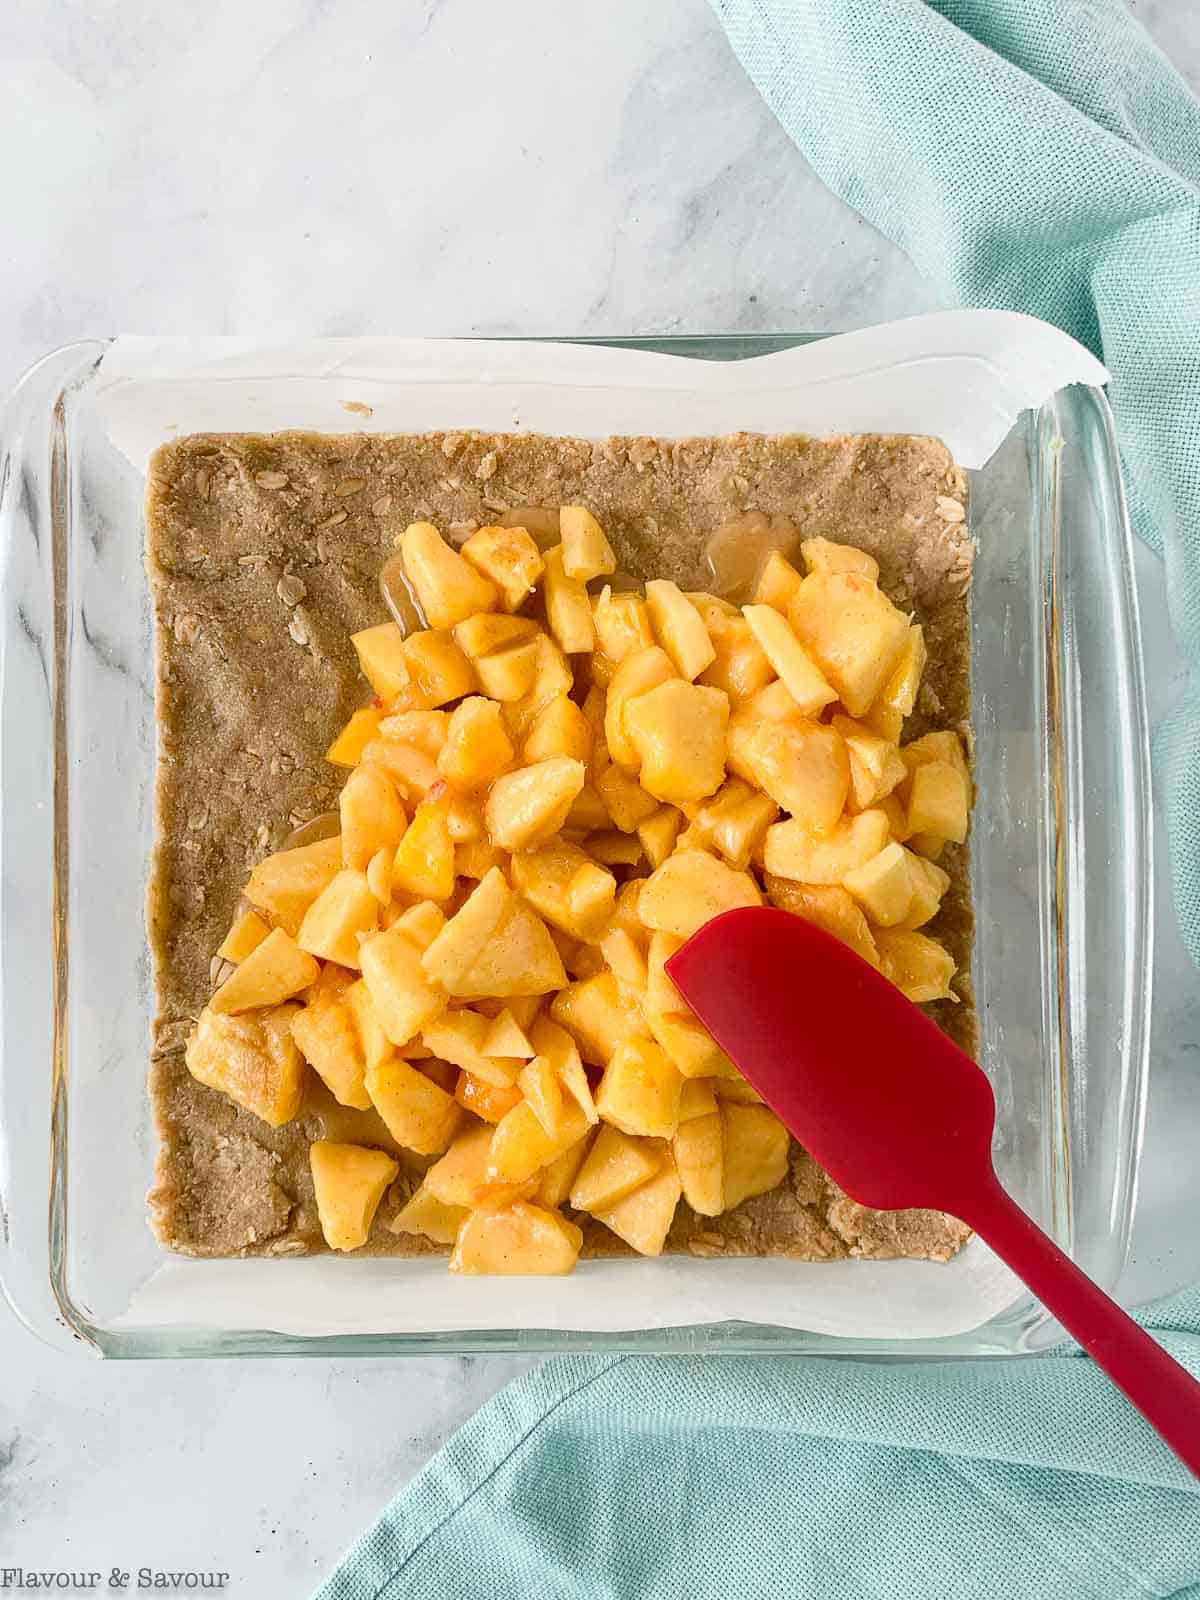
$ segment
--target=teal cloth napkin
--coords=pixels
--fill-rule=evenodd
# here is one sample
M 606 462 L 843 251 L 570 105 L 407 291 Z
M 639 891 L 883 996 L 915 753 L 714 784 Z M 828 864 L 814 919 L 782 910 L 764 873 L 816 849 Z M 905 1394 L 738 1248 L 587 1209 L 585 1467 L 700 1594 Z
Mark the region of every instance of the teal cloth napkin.
M 1200 964 L 1200 483 L 1200 104 L 1119 0 L 710 0 L 740 60 L 785 129 L 826 184 L 908 253 L 949 303 L 1019 310 L 1057 324 L 1090 348 L 1107 366 L 1134 528 L 1164 558 L 1173 628 L 1192 669 L 1191 685 L 1155 736 L 1156 777 L 1166 820 L 1180 928 L 1193 960 Z
M 824 1600 L 1098 1600 L 1200 1595 L 1200 1489 L 1089 1362 L 1068 1349 L 1040 1359 L 915 1365 L 778 1358 L 558 1358 L 516 1382 L 474 1417 L 396 1500 L 321 1590 L 319 1600 L 520 1600 L 817 1596 Z M 951 302 L 1018 309 L 1060 324 L 1107 363 L 1137 530 L 1165 559 L 1174 626 L 1194 665 L 1200 663 L 1200 106 L 1116 0 L 712 0 L 739 57 L 796 143 L 827 183 L 906 250 Z M 1200 695 L 1194 687 L 1160 732 L 1157 749 L 1183 935 L 1200 960 Z M 1200 1377 L 1200 1289 L 1147 1312 L 1145 1323 Z
M 926 1365 L 791 1358 L 559 1357 L 507 1387 L 458 1432 L 351 1551 L 317 1600 L 824 1600 L 1200 1600 L 1200 1488 L 1089 1361 L 1073 1352 L 1040 1357 Z M 1143 1317 L 1168 1349 L 1200 1377 L 1200 1290 L 1192 1290 Z

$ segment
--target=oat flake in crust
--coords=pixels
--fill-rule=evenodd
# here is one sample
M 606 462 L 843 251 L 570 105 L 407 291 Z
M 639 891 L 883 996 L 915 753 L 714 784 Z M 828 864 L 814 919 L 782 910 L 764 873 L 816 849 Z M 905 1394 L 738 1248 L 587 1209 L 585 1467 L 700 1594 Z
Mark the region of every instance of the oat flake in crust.
M 342 778 L 322 754 L 354 709 L 369 698 L 350 645 L 351 633 L 386 618 L 376 580 L 398 534 L 409 521 L 425 518 L 458 539 L 516 505 L 586 504 L 602 522 L 623 569 L 641 578 L 670 577 L 687 589 L 707 586 L 703 547 L 712 530 L 750 510 L 791 516 L 804 534 L 855 544 L 879 560 L 881 587 L 924 625 L 930 658 L 909 738 L 933 726 L 968 730 L 968 596 L 972 552 L 963 514 L 965 478 L 939 441 L 911 436 L 737 436 L 678 440 L 620 437 L 601 442 L 533 435 L 321 435 L 295 432 L 270 435 L 191 435 L 158 449 L 149 467 L 146 551 L 157 636 L 157 838 L 146 912 L 158 991 L 149 1087 L 160 1147 L 149 1209 L 160 1242 L 192 1256 L 323 1252 L 309 1169 L 308 1143 L 319 1136 L 384 1145 L 402 1161 L 402 1174 L 378 1210 L 366 1252 L 398 1255 L 445 1253 L 427 1240 L 386 1230 L 429 1162 L 397 1150 L 376 1114 L 347 1111 L 316 1085 L 297 1120 L 276 1130 L 190 1077 L 184 1063 L 184 1041 L 210 993 L 210 967 L 251 867 L 302 823 L 334 807 Z M 783 1255 L 806 1259 L 908 1256 L 947 1260 L 968 1235 L 962 1224 L 933 1212 L 875 1213 L 854 1203 L 793 1143 L 790 1179 L 718 1218 L 698 1217 L 681 1201 L 667 1249 L 698 1255 Z M 962 1003 L 929 1007 L 938 1023 L 969 1051 L 976 1040 L 969 976 L 971 925 L 964 847 L 949 845 L 941 861 L 953 880 L 931 932 L 953 952 Z M 604 1226 L 582 1215 L 586 1255 L 630 1253 Z

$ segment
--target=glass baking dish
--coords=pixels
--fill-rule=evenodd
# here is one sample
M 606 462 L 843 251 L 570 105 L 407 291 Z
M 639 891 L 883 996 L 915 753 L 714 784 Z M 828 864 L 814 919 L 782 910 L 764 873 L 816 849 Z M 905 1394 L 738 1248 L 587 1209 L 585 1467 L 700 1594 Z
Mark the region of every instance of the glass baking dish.
M 151 621 L 142 561 L 142 476 L 113 446 L 97 419 L 96 372 L 108 343 L 91 340 L 50 354 L 24 377 L 5 411 L 0 506 L 4 557 L 0 813 L 0 1184 L 3 1288 L 21 1317 L 44 1338 L 114 1357 L 594 1350 L 868 1353 L 910 1357 L 1018 1354 L 1050 1341 L 1056 1331 L 1038 1306 L 1015 1288 L 984 1322 L 932 1337 L 891 1338 L 736 1321 L 599 1331 L 489 1326 L 401 1331 L 377 1324 L 300 1334 L 278 1308 L 291 1298 L 355 1284 L 358 1268 L 412 1273 L 420 1263 L 337 1261 L 307 1261 L 203 1262 L 166 1256 L 151 1237 L 143 1212 L 154 1141 L 144 1086 L 152 992 L 142 913 L 153 821 L 154 720 Z M 984 1063 L 997 1092 L 997 1170 L 1012 1192 L 1098 1282 L 1111 1288 L 1125 1261 L 1134 1202 L 1146 1090 L 1151 971 L 1151 825 L 1147 729 L 1129 535 L 1110 413 L 1101 391 L 1075 385 L 1021 416 L 987 466 L 971 474 L 970 528 L 978 544 L 972 611 L 972 688 L 978 798 L 972 833 L 972 881 L 978 928 L 974 963 Z M 602 341 L 699 360 L 735 360 L 807 342 L 794 336 Z M 932 1304 L 951 1269 L 924 1263 L 787 1263 L 801 1300 L 813 1274 L 913 1273 Z M 617 1263 L 656 1298 L 679 1291 L 703 1262 Z

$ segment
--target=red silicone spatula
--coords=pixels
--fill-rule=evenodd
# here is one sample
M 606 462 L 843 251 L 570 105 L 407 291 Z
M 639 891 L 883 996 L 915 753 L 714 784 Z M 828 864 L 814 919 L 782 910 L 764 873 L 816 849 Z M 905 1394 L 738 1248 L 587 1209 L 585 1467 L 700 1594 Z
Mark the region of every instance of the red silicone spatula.
M 834 936 L 786 911 L 756 908 L 731 911 L 709 922 L 667 962 L 666 970 L 693 1010 L 779 1118 L 853 1199 L 876 1209 L 930 1208 L 948 1212 L 976 1230 L 1114 1381 L 1193 1473 L 1200 1477 L 1200 1385 L 1065 1256 L 999 1185 L 990 1157 L 995 1111 L 992 1089 L 982 1070 L 887 980 Z

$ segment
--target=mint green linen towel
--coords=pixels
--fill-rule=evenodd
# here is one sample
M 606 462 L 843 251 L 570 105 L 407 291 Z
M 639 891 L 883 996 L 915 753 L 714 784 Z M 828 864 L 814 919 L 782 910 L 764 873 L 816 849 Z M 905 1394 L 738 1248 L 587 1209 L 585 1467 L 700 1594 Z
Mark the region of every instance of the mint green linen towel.
M 793 1358 L 558 1358 L 516 1382 L 476 1415 L 393 1503 L 321 1590 L 319 1600 L 633 1600 L 774 1600 L 783 1595 L 839 1600 L 1200 1600 L 1200 1489 L 1090 1363 L 1070 1350 L 1035 1359 L 915 1365 Z M 1174 625 L 1194 665 L 1200 662 L 1200 107 L 1117 0 L 712 0 L 745 67 L 818 174 L 913 257 L 952 302 L 1020 309 L 1064 326 L 1108 365 L 1137 529 L 1165 558 Z M 1200 951 L 1200 697 L 1194 688 L 1159 734 L 1159 779 L 1171 834 L 1181 923 L 1194 958 Z M 1179 1360 L 1200 1377 L 1200 1290 L 1191 1290 L 1142 1318 Z
M 318 1600 L 920 1600 L 1200 1600 L 1200 1487 L 1085 1357 L 1057 1353 L 1044 1357 L 923 1365 L 792 1358 L 559 1357 L 510 1385 L 472 1418 L 399 1496 L 319 1592 Z M 1176 1357 L 1200 1376 L 1200 1291 L 1192 1290 L 1143 1318 Z

